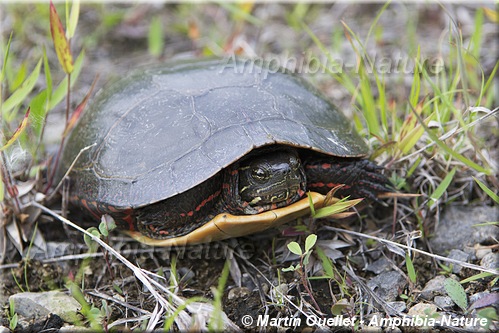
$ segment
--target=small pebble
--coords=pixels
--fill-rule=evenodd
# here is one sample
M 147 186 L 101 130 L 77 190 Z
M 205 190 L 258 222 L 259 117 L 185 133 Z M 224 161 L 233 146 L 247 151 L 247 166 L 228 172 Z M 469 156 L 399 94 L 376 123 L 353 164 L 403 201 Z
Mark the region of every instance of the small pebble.
M 467 253 L 463 251 L 457 249 L 453 249 L 453 251 L 452 249 L 447 257 L 449 257 L 448 258 L 464 262 L 468 262 L 470 258 L 470 254 Z M 462 270 L 463 267 L 461 265 L 452 263 L 452 270 L 454 274 L 460 274 Z
M 242 285 L 250 290 L 256 290 L 257 288 L 256 283 L 255 285 L 254 279 L 251 275 L 247 273 L 243 273 L 242 276 Z
M 383 328 L 379 325 L 367 326 L 367 323 L 370 323 L 371 321 L 375 322 L 379 322 L 383 319 L 386 318 L 386 314 L 376 313 L 375 313 L 370 316 L 367 317 L 364 324 L 366 325 L 365 328 L 366 332 L 371 333 L 381 333 L 383 332 Z
M 485 291 L 472 295 L 470 298 L 470 308 L 473 309 L 478 309 L 490 306 L 497 306 L 498 303 L 499 305 L 499 293 L 495 292 L 491 293 L 487 291 Z
M 406 302 L 402 301 L 395 301 L 393 302 L 388 302 L 387 304 L 389 307 L 389 314 L 392 315 L 396 315 L 401 313 L 405 311 L 407 307 L 406 304 Z
M 376 274 L 379 274 L 385 271 L 386 271 L 390 270 L 391 266 L 391 264 L 389 260 L 385 257 L 381 257 L 381 258 L 368 265 L 366 269 Z
M 411 316 L 415 316 L 426 317 L 433 314 L 437 312 L 437 307 L 435 304 L 423 303 L 418 303 L 409 309 L 408 314 Z
M 51 313 L 56 314 L 61 317 L 64 321 L 72 323 L 78 320 L 77 313 L 82 306 L 71 296 L 59 291 L 51 291 L 47 292 L 38 292 L 40 293 L 27 292 L 15 294 L 9 297 L 9 301 L 14 301 L 16 312 L 28 319 L 39 319 L 47 316 Z
M 438 254 L 445 254 L 454 249 L 463 249 L 466 247 L 472 247 L 476 244 L 489 242 L 493 242 L 496 231 L 496 227 L 491 225 L 475 227 L 476 224 L 480 224 L 488 221 L 492 221 L 496 220 L 499 213 L 499 207 L 481 206 L 472 207 L 468 206 L 467 207 L 457 205 L 447 207 L 442 216 L 435 233 L 435 237 L 430 240 L 431 248 Z
M 367 285 L 377 294 L 384 300 L 388 302 L 390 301 L 394 301 L 405 287 L 407 282 L 403 276 L 399 273 L 395 271 L 387 271 L 389 272 L 384 272 L 374 277 L 368 281 Z
M 496 253 L 490 252 L 483 257 L 480 263 L 481 266 L 488 269 L 498 269 L 499 267 L 499 255 Z
M 435 296 L 434 300 L 435 305 L 441 309 L 446 310 L 450 310 L 454 305 L 454 303 L 450 297 L 446 296 Z
M 181 276 L 183 281 L 190 281 L 194 279 L 195 277 L 195 273 L 190 268 L 182 267 L 178 270 L 179 276 Z M 164 270 L 167 271 L 167 269 Z
M 427 283 L 421 292 L 420 296 L 424 299 L 427 300 L 431 300 L 437 295 L 445 295 L 444 282 L 446 278 L 445 276 L 441 275 L 440 275 L 436 277 L 427 282 Z
M 490 293 L 489 291 L 485 291 L 483 292 L 475 293 L 469 297 L 469 303 L 471 304 L 477 301 L 485 296 L 489 295 Z
M 229 300 L 242 298 L 246 298 L 251 292 L 248 288 L 244 287 L 235 287 L 230 290 L 228 294 L 228 298 Z
M 288 295 L 289 288 L 287 284 L 285 283 L 281 283 L 283 284 L 280 284 L 271 290 L 271 297 L 274 299 L 281 300 L 283 297 Z
M 475 247 L 474 245 L 475 254 L 476 258 L 480 260 L 484 258 L 487 255 L 491 253 L 492 253 L 492 249 L 489 247 L 485 247 L 478 244 Z

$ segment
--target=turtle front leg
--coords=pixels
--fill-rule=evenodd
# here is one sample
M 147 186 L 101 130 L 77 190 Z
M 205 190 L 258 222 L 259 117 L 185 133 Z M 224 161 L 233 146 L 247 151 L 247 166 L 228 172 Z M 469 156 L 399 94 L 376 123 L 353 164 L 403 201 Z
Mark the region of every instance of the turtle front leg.
M 394 191 L 387 187 L 390 183 L 386 176 L 380 173 L 383 168 L 370 161 L 366 160 L 339 158 L 327 158 L 323 159 L 310 161 L 305 163 L 305 171 L 307 179 L 307 190 L 314 191 L 325 194 L 338 185 L 342 184 L 346 185 L 335 193 L 341 197 L 349 196 L 352 198 L 367 198 L 378 202 L 377 194 Z

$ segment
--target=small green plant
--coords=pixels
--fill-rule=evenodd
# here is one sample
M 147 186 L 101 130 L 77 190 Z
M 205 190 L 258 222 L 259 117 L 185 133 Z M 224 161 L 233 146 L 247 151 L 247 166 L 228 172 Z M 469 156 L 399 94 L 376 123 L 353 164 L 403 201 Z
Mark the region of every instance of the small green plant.
M 331 312 L 334 316 L 338 316 L 341 315 L 346 312 L 351 310 L 352 309 L 352 305 L 347 299 L 343 298 L 339 300 L 331 306 Z
M 454 302 L 456 304 L 464 311 L 467 311 L 468 306 L 467 297 L 464 289 L 461 284 L 457 281 L 453 279 L 449 278 L 447 278 L 444 282 L 444 286 L 445 290 L 448 295 Z
M 296 271 L 300 270 L 303 274 L 303 267 L 307 265 L 309 261 L 310 256 L 312 252 L 312 247 L 316 244 L 317 237 L 315 234 L 311 234 L 306 238 L 305 245 L 305 251 L 303 252 L 300 246 L 297 242 L 290 242 L 287 246 L 290 252 L 300 256 L 300 262 L 297 266 L 290 265 L 290 267 L 281 269 L 284 271 Z
M 107 242 L 108 242 L 109 232 L 117 228 L 115 221 L 111 217 L 107 215 L 103 215 L 99 224 L 98 228 L 94 227 L 88 228 L 87 231 L 91 234 Z M 94 241 L 91 237 L 84 233 L 84 241 L 88 248 L 88 254 L 96 253 L 99 247 L 98 243 Z M 91 258 L 87 256 L 82 262 L 76 281 L 80 281 L 83 276 L 84 268 L 88 265 Z M 113 271 L 110 266 L 109 259 L 109 255 L 107 250 L 103 249 L 104 256 L 108 269 L 108 271 L 111 275 L 112 280 L 114 280 L 114 275 Z M 113 287 L 119 292 L 122 293 L 122 292 L 118 285 L 113 283 Z
M 346 272 L 341 273 L 332 262 L 330 258 L 328 257 L 320 246 L 316 247 L 317 256 L 321 261 L 323 269 L 325 274 L 322 276 L 314 276 L 309 278 L 310 280 L 317 279 L 330 279 L 334 280 L 340 289 L 341 297 L 347 297 L 351 298 L 352 296 L 349 290 L 349 287 L 346 278 Z
M 15 311 L 15 304 L 13 299 L 10 299 L 9 302 L 9 314 L 8 312 L 9 318 L 8 317 L 9 323 L 9 329 L 12 331 L 14 331 L 17 326 L 18 322 L 18 316 L 16 312 Z
M 493 321 L 499 321 L 499 316 L 496 310 L 492 307 L 486 307 L 477 312 L 477 316 L 481 318 L 485 318 L 488 322 L 484 325 L 482 327 L 488 330 Z
M 442 271 L 439 272 L 440 275 L 448 275 L 452 274 L 453 266 L 453 264 L 451 264 L 447 265 L 442 263 L 438 263 L 438 264 L 442 270 Z
M 294 253 L 300 257 L 300 263 L 295 266 L 291 265 L 287 268 L 282 269 L 284 272 L 289 271 L 295 271 L 300 275 L 302 284 L 311 298 L 317 310 L 320 311 L 320 308 L 314 298 L 307 278 L 306 266 L 308 265 L 309 259 L 313 251 L 312 249 L 315 245 L 317 240 L 317 235 L 311 234 L 305 239 L 305 250 L 304 252 L 297 242 L 290 242 L 287 246 L 290 252 Z
M 230 271 L 230 262 L 228 259 L 224 265 L 217 288 L 212 287 L 212 292 L 214 296 L 213 302 L 210 300 L 203 297 L 192 297 L 186 300 L 182 303 L 172 312 L 165 316 L 163 331 L 166 332 L 171 332 L 174 328 L 175 319 L 179 316 L 181 312 L 187 309 L 192 303 L 210 303 L 214 306 L 208 323 L 208 328 L 209 332 L 216 332 L 223 331 L 224 327 L 224 319 L 222 313 L 223 313 L 222 300 L 223 295 Z M 173 275 L 178 275 L 174 272 L 172 272 Z M 171 281 L 171 285 L 176 283 Z
M 413 285 L 414 284 L 416 283 L 417 275 L 416 271 L 415 270 L 414 265 L 410 256 L 409 253 L 406 253 L 406 267 L 409 278 Z
M 106 301 L 102 299 L 102 305 L 100 309 L 91 304 L 88 303 L 83 293 L 77 284 L 73 282 L 69 282 L 68 287 L 71 294 L 75 299 L 81 306 L 80 312 L 86 319 L 91 329 L 96 332 L 104 332 L 103 323 L 105 322 L 107 327 L 107 321 L 110 316 L 112 311 L 108 306 Z
M 223 312 L 223 308 L 222 299 L 229 275 L 230 269 L 230 261 L 226 260 L 219 280 L 217 288 L 212 288 L 212 292 L 214 296 L 213 305 L 213 309 L 208 326 L 209 332 L 219 332 L 224 330 L 223 318 L 222 314 Z

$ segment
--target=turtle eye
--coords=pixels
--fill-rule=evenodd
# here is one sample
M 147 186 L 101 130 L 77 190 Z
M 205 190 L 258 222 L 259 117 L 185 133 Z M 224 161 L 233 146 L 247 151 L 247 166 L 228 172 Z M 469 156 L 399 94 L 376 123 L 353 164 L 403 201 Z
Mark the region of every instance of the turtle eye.
M 258 167 L 257 168 L 253 168 L 251 171 L 251 175 L 253 179 L 254 179 L 261 182 L 266 181 L 268 178 L 268 173 L 265 169 Z

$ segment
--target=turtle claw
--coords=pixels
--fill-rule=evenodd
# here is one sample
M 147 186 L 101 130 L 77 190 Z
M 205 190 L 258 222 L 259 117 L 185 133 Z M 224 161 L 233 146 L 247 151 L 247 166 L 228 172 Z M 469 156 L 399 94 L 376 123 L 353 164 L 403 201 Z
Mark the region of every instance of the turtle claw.
M 378 171 L 384 170 L 384 168 L 368 160 L 363 160 L 358 163 L 359 170 L 356 168 L 359 173 L 358 177 L 352 185 L 352 197 L 365 197 L 376 202 L 380 202 L 378 195 L 382 193 L 393 192 L 388 186 L 390 183 L 387 177 Z
M 352 198 L 366 198 L 373 201 L 380 202 L 378 195 L 382 193 L 393 192 L 389 187 L 390 182 L 386 176 L 381 173 L 384 168 L 368 160 L 361 160 L 336 159 L 327 161 L 317 161 L 306 164 L 308 186 L 312 190 L 316 190 L 320 192 L 328 192 L 328 186 L 332 185 L 345 184 L 342 188 L 338 189 L 337 194 L 344 197 L 349 196 Z

